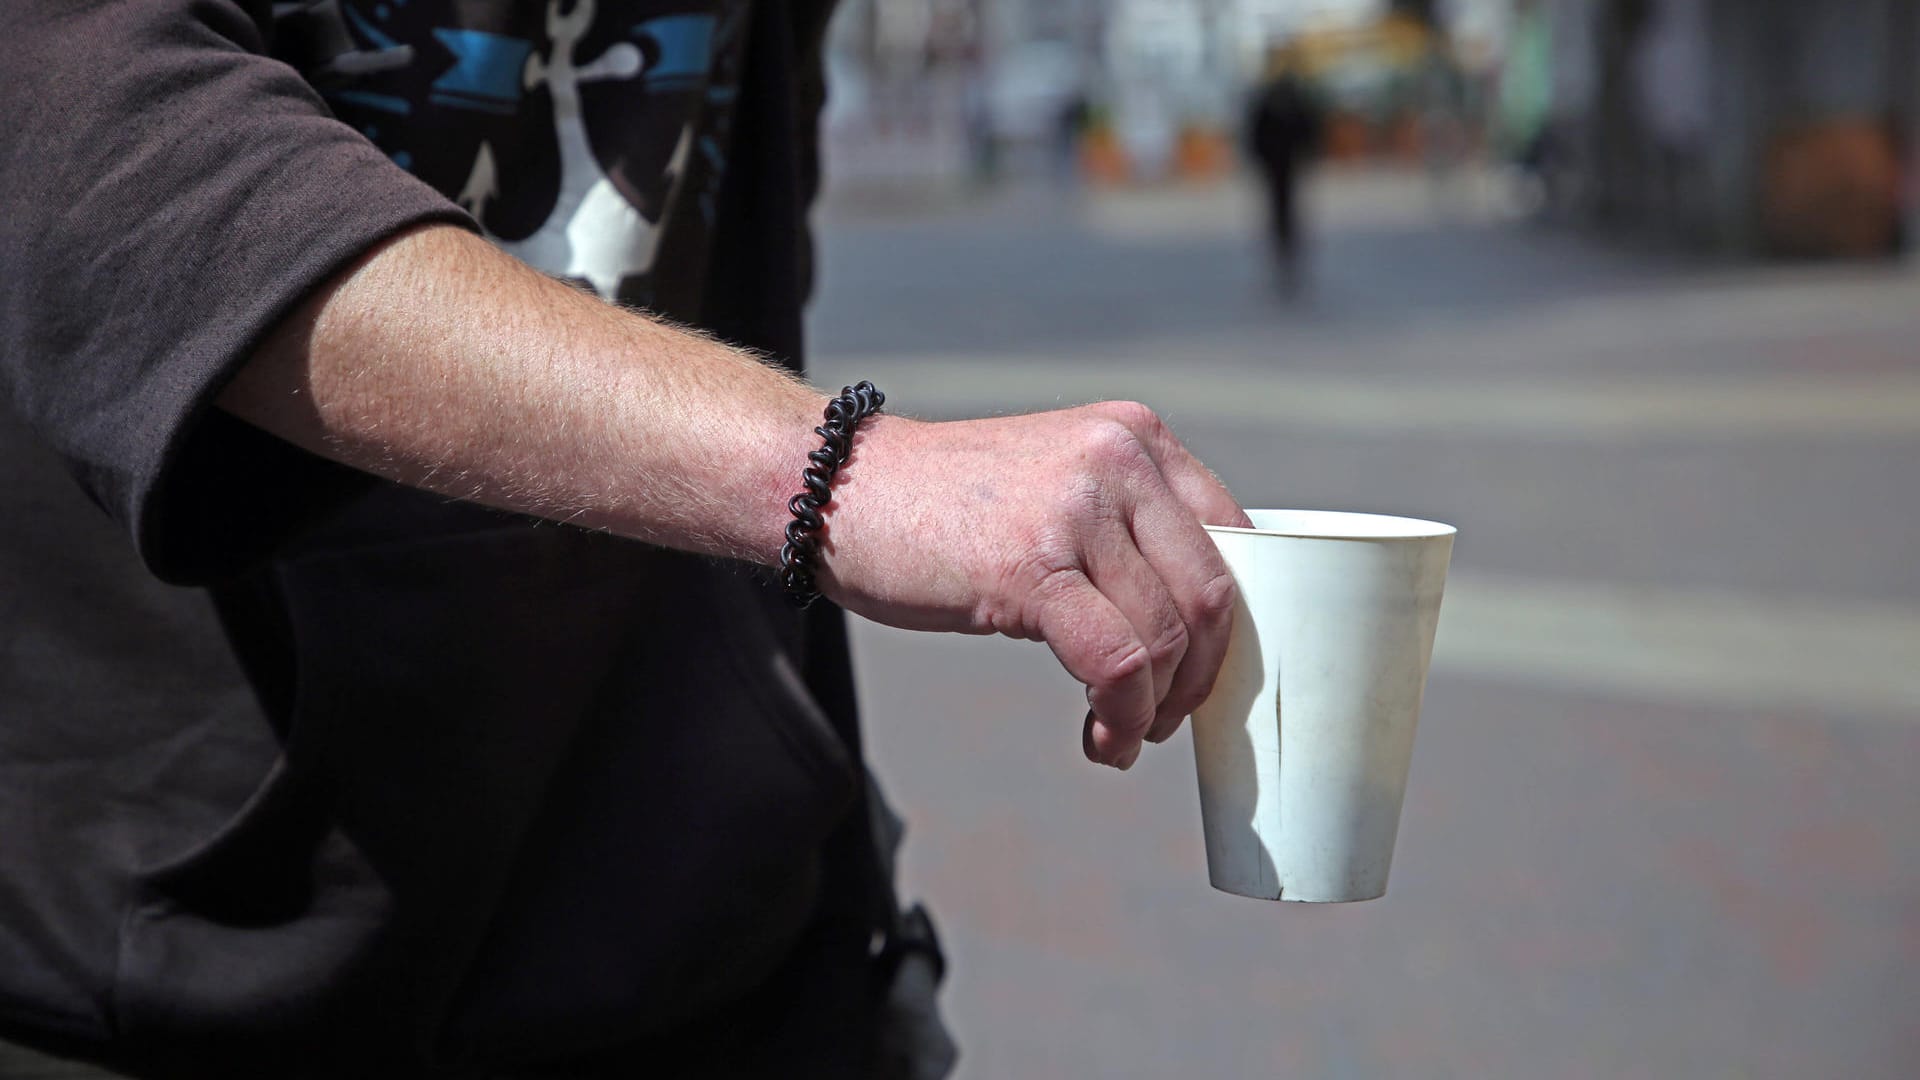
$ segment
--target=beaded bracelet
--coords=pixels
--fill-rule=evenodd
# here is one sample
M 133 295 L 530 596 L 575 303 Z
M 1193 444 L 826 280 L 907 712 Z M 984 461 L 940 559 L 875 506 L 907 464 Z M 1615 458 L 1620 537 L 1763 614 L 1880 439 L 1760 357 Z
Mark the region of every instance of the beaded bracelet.
M 804 490 L 792 496 L 787 505 L 794 518 L 785 528 L 785 540 L 780 553 L 780 580 L 792 602 L 803 608 L 819 597 L 814 577 L 818 556 L 819 532 L 824 524 L 823 507 L 830 501 L 832 481 L 849 454 L 856 426 L 884 406 L 885 395 L 867 380 L 846 388 L 825 406 L 822 424 L 813 430 L 824 440 L 822 447 L 807 454 L 811 465 L 802 471 Z

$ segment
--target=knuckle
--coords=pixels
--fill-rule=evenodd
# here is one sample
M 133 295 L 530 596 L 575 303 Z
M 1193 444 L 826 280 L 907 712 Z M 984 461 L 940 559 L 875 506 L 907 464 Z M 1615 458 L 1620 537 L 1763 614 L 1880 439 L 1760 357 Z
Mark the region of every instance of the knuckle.
M 1087 582 L 1085 574 L 1074 565 L 1055 565 L 1048 567 L 1029 570 L 1027 577 L 1030 582 L 1027 592 L 1038 604 L 1053 605 L 1069 602 L 1074 592 Z
M 1139 435 L 1125 424 L 1108 419 L 1089 424 L 1083 431 L 1081 451 L 1096 476 L 1129 475 L 1151 465 L 1151 458 Z
M 1150 669 L 1152 660 L 1149 648 L 1137 640 L 1131 639 L 1106 645 L 1094 661 L 1093 670 L 1104 685 L 1117 685 L 1125 683 Z
M 1144 435 L 1164 430 L 1164 424 L 1153 409 L 1139 401 L 1121 400 L 1102 403 L 1100 407 L 1111 418 L 1133 431 Z
M 1211 626 L 1223 625 L 1228 621 L 1238 598 L 1237 585 L 1230 572 L 1223 569 L 1202 584 L 1194 599 L 1196 614 L 1201 621 Z
M 1038 607 L 1050 607 L 1066 602 L 1075 588 L 1086 579 L 1080 570 L 1069 562 L 1036 553 L 1034 557 L 1024 560 L 1014 575 L 1017 591 Z

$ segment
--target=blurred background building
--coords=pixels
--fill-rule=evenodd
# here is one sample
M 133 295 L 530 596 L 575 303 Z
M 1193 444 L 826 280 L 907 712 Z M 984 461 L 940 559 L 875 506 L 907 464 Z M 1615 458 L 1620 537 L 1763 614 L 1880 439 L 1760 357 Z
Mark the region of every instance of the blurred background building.
M 1333 162 L 1453 163 L 1475 160 L 1511 163 L 1523 197 L 1549 214 L 1695 247 L 1749 253 L 1872 255 L 1901 250 L 1915 220 L 1909 167 L 1920 119 L 1920 0 L 1855 0 L 1819 4 L 1762 0 L 851 0 L 833 38 L 830 131 L 839 159 L 853 174 L 987 179 L 1049 171 L 1111 184 L 1214 179 L 1233 168 L 1244 100 L 1277 46 L 1287 47 L 1330 110 L 1324 152 Z
M 1911 157 L 1920 92 L 1920 25 L 1913 0 L 1863 0 L 1818 4 L 1763 0 L 1545 0 L 1520 10 L 1520 18 L 1539 24 L 1550 44 L 1549 169 L 1560 174 L 1556 193 L 1603 220 L 1642 226 L 1694 242 L 1739 250 L 1805 254 L 1875 255 L 1901 247 L 1911 200 L 1902 176 Z

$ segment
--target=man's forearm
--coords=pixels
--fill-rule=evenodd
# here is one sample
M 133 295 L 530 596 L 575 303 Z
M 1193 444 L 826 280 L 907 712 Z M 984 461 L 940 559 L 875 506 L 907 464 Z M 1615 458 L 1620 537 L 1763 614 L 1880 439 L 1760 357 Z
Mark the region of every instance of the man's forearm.
M 613 530 L 672 547 L 774 563 L 825 397 L 753 358 L 695 334 L 664 326 L 537 274 L 470 233 L 438 225 L 399 236 L 339 276 L 274 329 L 220 399 L 225 408 L 295 443 L 377 474 L 460 498 Z M 861 426 L 853 455 L 835 483 L 819 563 L 821 590 L 850 610 L 895 626 L 1043 639 L 1088 691 L 1087 754 L 1126 768 L 1145 739 L 1163 740 L 1208 691 L 1226 649 L 1235 585 L 1201 523 L 1248 524 L 1232 497 L 1144 405 L 1112 403 L 1031 415 L 931 424 L 883 416 Z
M 417 228 L 385 244 L 329 283 L 277 326 L 219 399 L 223 408 L 309 450 L 397 481 L 490 505 L 600 527 L 673 547 L 772 563 L 786 522 L 785 499 L 797 485 L 824 397 L 786 374 L 709 338 L 656 322 L 534 272 L 483 240 L 454 227 Z

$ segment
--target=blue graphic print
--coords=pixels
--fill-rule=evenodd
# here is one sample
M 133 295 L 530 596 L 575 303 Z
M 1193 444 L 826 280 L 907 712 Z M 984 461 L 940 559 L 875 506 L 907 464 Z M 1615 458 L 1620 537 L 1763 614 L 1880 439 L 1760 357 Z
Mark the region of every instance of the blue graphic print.
M 432 35 L 455 57 L 454 66 L 433 83 L 431 101 L 436 104 L 459 108 L 472 108 L 507 114 L 514 112 L 524 94 L 522 76 L 534 43 L 478 30 L 435 28 Z
M 500 246 L 546 272 L 578 280 L 610 299 L 649 306 L 661 295 L 690 296 L 685 283 L 658 278 L 656 264 L 678 276 L 699 275 L 724 170 L 749 4 L 747 0 L 309 0 L 275 5 L 276 51 L 306 74 L 341 119 L 357 128 L 395 161 L 465 207 Z M 670 261 L 659 258 L 663 244 L 675 251 Z
M 633 29 L 638 38 L 652 40 L 658 47 L 658 59 L 648 66 L 644 77 L 650 89 L 660 92 L 672 92 L 692 89 L 705 79 L 711 63 L 711 47 L 716 18 L 710 13 L 661 17 L 641 23 Z

